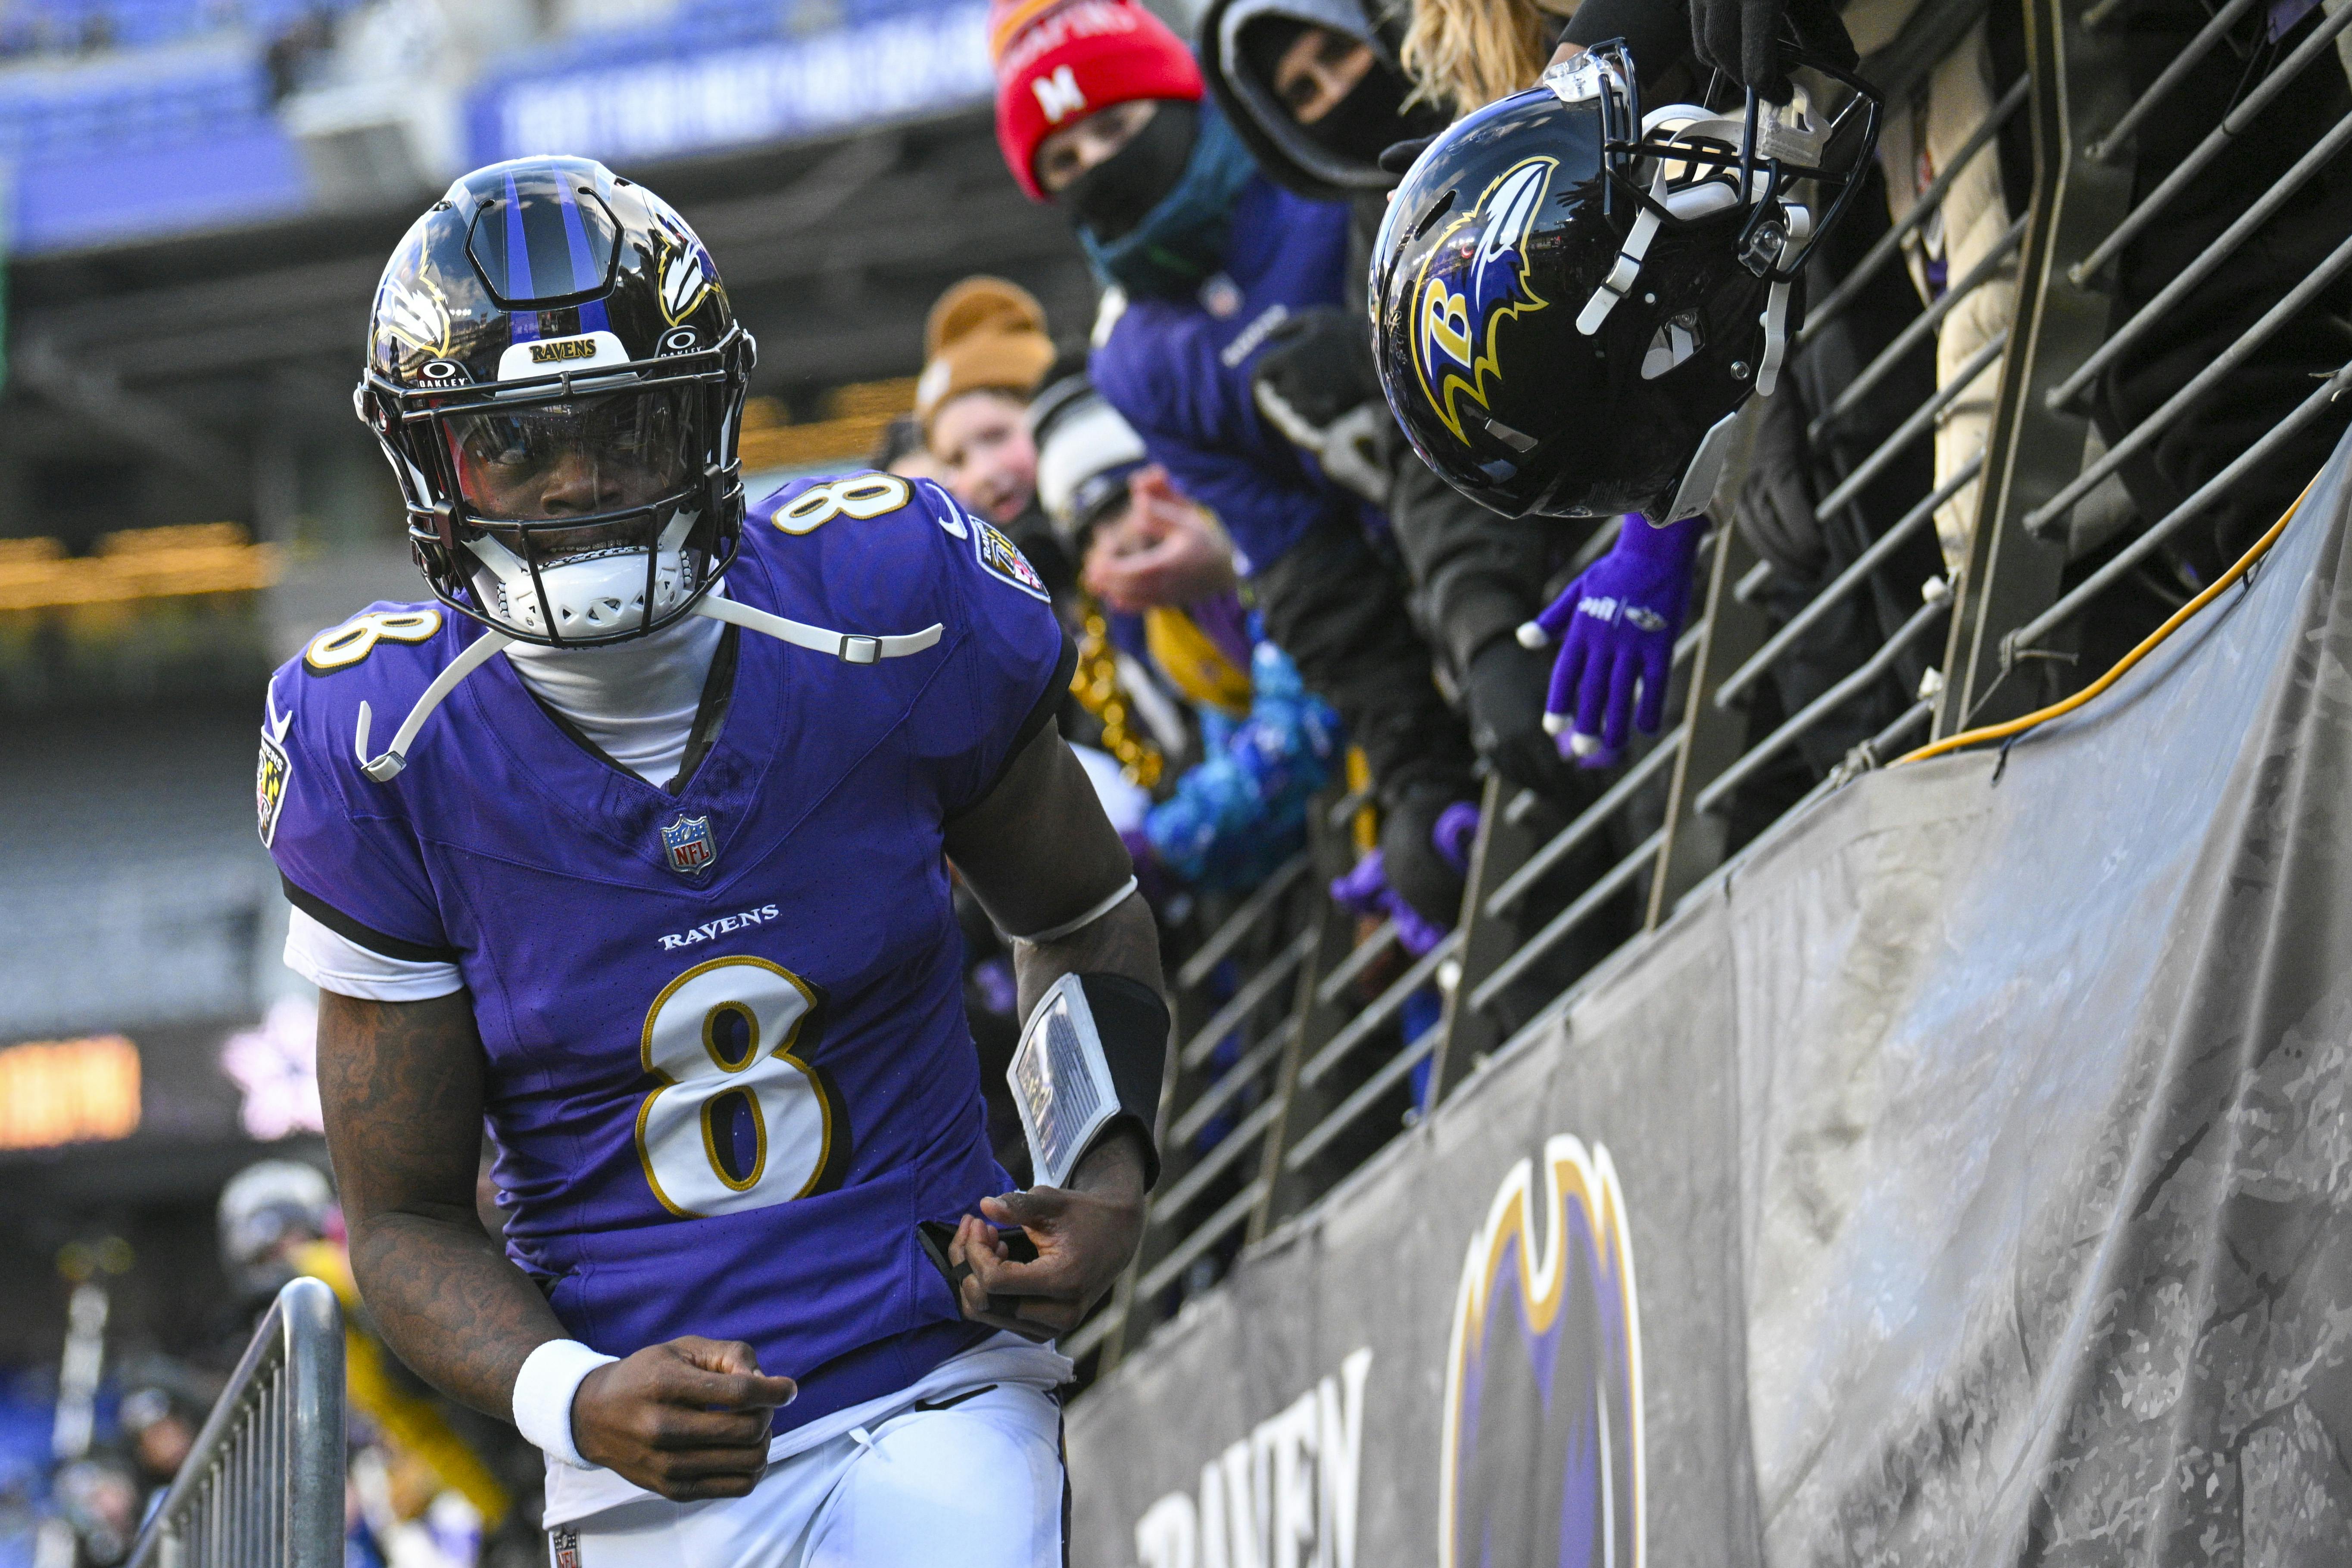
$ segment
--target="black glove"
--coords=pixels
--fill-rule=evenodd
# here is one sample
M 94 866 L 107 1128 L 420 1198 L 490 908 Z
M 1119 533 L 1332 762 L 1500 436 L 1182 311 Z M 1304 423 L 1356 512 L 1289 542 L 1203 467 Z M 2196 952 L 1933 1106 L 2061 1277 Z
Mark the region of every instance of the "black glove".
M 1329 306 L 1299 310 L 1271 331 L 1252 372 L 1253 395 L 1260 410 L 1292 443 L 1316 458 L 1328 477 L 1378 505 L 1385 505 L 1391 478 L 1381 460 L 1381 438 L 1392 426 L 1379 380 L 1369 325 L 1363 315 Z
M 1498 774 L 1514 784 L 1556 798 L 1575 793 L 1576 783 L 1542 721 L 1554 655 L 1549 648 L 1528 649 L 1507 635 L 1490 641 L 1473 657 L 1465 682 L 1472 743 Z
M 1388 886 L 1426 921 L 1441 931 L 1451 931 L 1460 918 L 1465 878 L 1436 847 L 1435 830 L 1440 816 L 1464 797 L 1461 791 L 1432 783 L 1416 784 L 1386 795 L 1380 846 Z
M 1792 94 L 1783 47 L 1784 26 L 1803 47 L 1850 69 L 1858 58 L 1832 0 L 1690 0 L 1693 46 L 1698 63 L 1722 72 L 1771 103 L 1788 103 Z
M 1309 425 L 1326 426 L 1363 403 L 1382 399 L 1369 324 L 1362 313 L 1334 307 L 1312 307 L 1291 315 L 1267 333 L 1265 347 L 1253 366 L 1253 387 L 1268 389 Z
M 1392 143 L 1382 151 L 1379 159 L 1379 165 L 1382 171 L 1401 177 L 1408 172 L 1420 156 L 1437 138 L 1433 135 L 1412 138 Z

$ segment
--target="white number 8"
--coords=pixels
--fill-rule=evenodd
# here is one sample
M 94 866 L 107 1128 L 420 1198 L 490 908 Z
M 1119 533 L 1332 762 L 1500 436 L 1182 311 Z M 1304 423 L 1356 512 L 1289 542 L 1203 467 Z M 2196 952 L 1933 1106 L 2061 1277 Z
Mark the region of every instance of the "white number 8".
M 912 495 L 905 480 L 891 475 L 869 472 L 814 486 L 774 513 L 774 526 L 788 533 L 803 536 L 841 514 L 864 521 L 907 506 Z
M 318 634 L 305 648 L 305 662 L 316 673 L 326 673 L 353 665 L 366 658 L 381 640 L 414 643 L 425 641 L 438 632 L 443 620 L 439 610 L 428 608 L 410 611 L 382 611 L 363 613 L 341 626 Z
M 663 1083 L 645 1099 L 637 1117 L 636 1143 L 653 1194 L 673 1214 L 694 1218 L 750 1210 L 805 1196 L 835 1175 L 838 1114 L 831 1084 L 793 1053 L 817 998 L 805 981 L 762 959 L 737 955 L 691 968 L 664 989 L 647 1014 L 641 1042 L 641 1064 Z M 742 1152 L 739 1128 L 750 1131 L 751 1150 Z

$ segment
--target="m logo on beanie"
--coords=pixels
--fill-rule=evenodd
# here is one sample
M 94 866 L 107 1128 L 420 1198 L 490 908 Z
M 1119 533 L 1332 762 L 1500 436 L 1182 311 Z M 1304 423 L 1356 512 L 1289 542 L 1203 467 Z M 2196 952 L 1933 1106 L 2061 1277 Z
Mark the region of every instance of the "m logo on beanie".
M 1088 107 L 1083 91 L 1075 79 L 1071 66 L 1065 63 L 1049 75 L 1037 77 L 1032 85 L 1040 107 L 1048 122 L 1057 126 L 1070 114 L 1086 110 Z

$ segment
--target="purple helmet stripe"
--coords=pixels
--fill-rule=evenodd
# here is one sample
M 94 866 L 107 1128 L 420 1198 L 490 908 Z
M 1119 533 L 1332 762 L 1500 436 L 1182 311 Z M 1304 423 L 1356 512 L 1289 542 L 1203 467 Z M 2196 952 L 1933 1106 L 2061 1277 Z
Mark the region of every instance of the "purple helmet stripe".
M 574 293 L 599 286 L 604 280 L 601 271 L 596 266 L 579 207 L 573 197 L 569 182 L 559 179 L 555 185 L 569 255 L 571 275 L 570 283 L 563 292 Z
M 528 300 L 539 297 L 532 277 L 522 205 L 513 176 L 509 174 L 505 180 L 507 197 L 505 218 L 506 242 L 506 272 L 502 292 L 510 300 Z

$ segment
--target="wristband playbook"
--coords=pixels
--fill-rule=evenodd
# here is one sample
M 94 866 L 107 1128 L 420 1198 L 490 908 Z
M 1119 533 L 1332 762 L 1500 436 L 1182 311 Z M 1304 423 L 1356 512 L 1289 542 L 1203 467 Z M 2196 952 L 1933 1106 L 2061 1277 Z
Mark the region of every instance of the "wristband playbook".
M 1066 973 L 1044 994 L 1025 1024 L 1007 1075 L 1031 1153 L 1035 1185 L 1064 1187 L 1086 1154 L 1110 1129 L 1122 1124 L 1133 1126 L 1144 1147 L 1147 1188 L 1157 1182 L 1160 1164 L 1154 1132 L 1171 1026 L 1168 1007 L 1155 989 L 1121 974 Z

